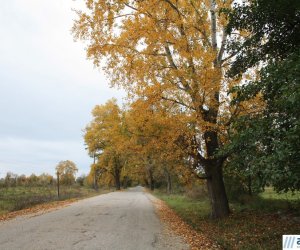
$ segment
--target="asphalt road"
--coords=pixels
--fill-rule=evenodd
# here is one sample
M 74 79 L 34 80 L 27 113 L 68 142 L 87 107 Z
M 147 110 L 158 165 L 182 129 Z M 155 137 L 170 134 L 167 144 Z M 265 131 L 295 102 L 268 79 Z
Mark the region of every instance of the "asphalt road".
M 13 220 L 0 223 L 0 250 L 9 249 L 72 249 L 136 249 L 140 250 L 155 249 L 187 249 L 181 238 L 167 231 L 165 226 L 160 221 L 155 212 L 152 200 L 156 198 L 143 191 L 142 187 L 137 187 L 121 192 L 115 192 L 97 196 L 79 201 L 68 206 L 42 215 L 19 217 Z

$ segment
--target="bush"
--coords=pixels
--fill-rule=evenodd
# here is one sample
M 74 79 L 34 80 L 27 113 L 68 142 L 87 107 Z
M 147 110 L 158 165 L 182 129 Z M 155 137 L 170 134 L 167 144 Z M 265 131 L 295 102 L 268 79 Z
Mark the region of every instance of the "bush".
M 191 186 L 193 187 L 186 188 L 185 194 L 188 198 L 193 199 L 200 199 L 207 198 L 208 193 L 207 190 L 206 185 L 202 184 L 197 184 L 195 185 Z

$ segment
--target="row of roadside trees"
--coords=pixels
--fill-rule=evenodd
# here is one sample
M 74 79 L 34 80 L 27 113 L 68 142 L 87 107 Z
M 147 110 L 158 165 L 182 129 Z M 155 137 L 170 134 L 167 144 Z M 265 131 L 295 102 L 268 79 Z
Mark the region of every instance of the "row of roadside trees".
M 198 1 L 182 1 L 162 0 L 156 1 L 86 0 L 86 12 L 79 11 L 73 29 L 74 37 L 85 41 L 87 45 L 87 55 L 98 66 L 102 66 L 110 79 L 113 86 L 121 86 L 128 92 L 129 104 L 121 109 L 114 100 L 95 108 L 93 112 L 94 119 L 86 130 L 85 138 L 90 155 L 97 155 L 98 161 L 93 167 L 94 171 L 109 181 L 114 180 L 116 187 L 120 188 L 120 177 L 136 176 L 144 179 L 152 186 L 154 174 L 175 175 L 177 179 L 184 183 L 190 181 L 195 177 L 206 181 L 213 217 L 219 218 L 228 216 L 230 211 L 224 181 L 224 174 L 229 183 L 245 186 L 249 193 L 263 189 L 265 185 L 272 185 L 279 191 L 300 190 L 299 153 L 299 50 L 300 12 L 299 1 L 293 0 L 268 1 L 264 0 L 244 1 L 240 4 L 235 4 L 231 1 L 216 0 Z

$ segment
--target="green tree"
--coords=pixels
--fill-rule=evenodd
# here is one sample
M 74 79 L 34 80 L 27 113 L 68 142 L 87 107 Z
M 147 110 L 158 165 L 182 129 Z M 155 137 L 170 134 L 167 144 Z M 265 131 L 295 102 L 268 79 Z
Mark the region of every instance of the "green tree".
M 231 90 L 236 96 L 232 103 L 242 103 L 260 95 L 265 104 L 261 112 L 240 116 L 232 125 L 230 143 L 226 146 L 227 153 L 231 154 L 228 165 L 232 170 L 239 171 L 243 178 L 253 180 L 252 187 L 261 188 L 268 184 L 272 184 L 277 191 L 300 190 L 300 160 L 299 155 L 300 143 L 300 132 L 299 128 L 300 120 L 299 112 L 300 104 L 300 77 L 299 73 L 300 61 L 300 41 L 299 37 L 300 29 L 300 2 L 294 0 L 282 1 L 274 1 L 256 0 L 244 5 L 237 6 L 229 16 L 230 20 L 229 26 L 230 30 L 243 30 L 249 33 L 248 37 L 240 42 L 236 39 L 229 46 L 236 51 L 237 57 L 230 71 L 230 75 L 234 76 L 245 72 L 255 65 L 260 65 L 260 80 L 252 81 Z
M 228 10 L 229 23 L 227 27 L 227 32 L 236 35 L 232 35 L 230 40 L 227 45 L 227 51 L 232 55 L 236 55 L 236 58 L 232 64 L 229 74 L 231 76 L 243 73 L 252 67 L 262 62 L 270 62 L 283 59 L 287 57 L 299 48 L 300 42 L 299 34 L 300 32 L 300 2 L 297 0 L 256 0 L 252 1 L 245 1 L 241 4 L 236 4 L 232 11 Z M 242 37 L 239 34 L 246 32 L 247 35 Z

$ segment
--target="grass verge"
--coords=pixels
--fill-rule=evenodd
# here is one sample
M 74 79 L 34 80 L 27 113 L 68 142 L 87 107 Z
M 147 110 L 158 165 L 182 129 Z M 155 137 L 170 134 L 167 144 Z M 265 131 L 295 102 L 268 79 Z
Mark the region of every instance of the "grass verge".
M 75 198 L 82 198 L 89 197 L 100 194 L 102 192 L 97 192 L 93 189 L 79 186 L 61 186 L 61 194 L 59 200 L 57 197 L 56 188 L 52 186 L 46 187 L 40 186 L 42 187 L 37 186 L 35 187 L 18 187 L 0 188 L 0 216 L 11 212 L 29 208 L 35 205 L 47 203 L 55 201 L 61 201 L 70 199 Z
M 167 195 L 159 191 L 154 192 L 154 195 L 166 202 L 180 217 L 198 231 L 204 234 L 225 249 L 281 249 L 282 243 L 282 234 L 300 234 L 300 203 L 297 197 L 300 197 L 300 192 L 291 198 L 285 198 L 289 196 L 282 197 L 271 190 L 267 190 L 265 193 L 257 197 L 248 198 L 247 203 L 241 204 L 234 203 L 230 205 L 232 213 L 228 218 L 216 220 L 210 220 L 210 208 L 208 199 L 199 200 L 188 198 L 182 194 Z

